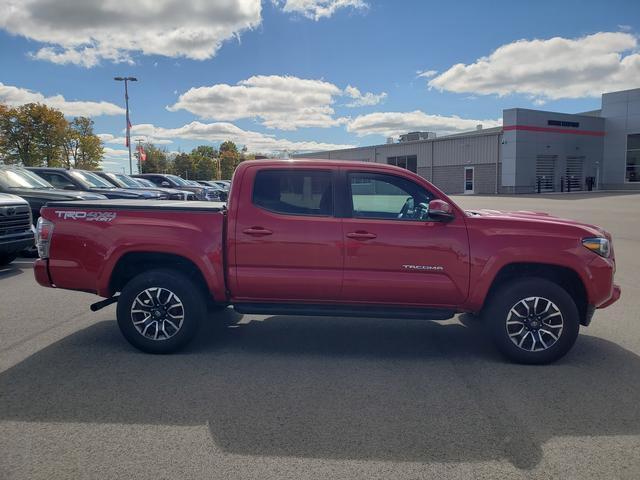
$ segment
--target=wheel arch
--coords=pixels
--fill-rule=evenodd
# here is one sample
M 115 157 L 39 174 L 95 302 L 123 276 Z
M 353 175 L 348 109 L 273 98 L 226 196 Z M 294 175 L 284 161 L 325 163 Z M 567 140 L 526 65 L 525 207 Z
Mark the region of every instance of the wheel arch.
M 517 262 L 504 265 L 497 273 L 492 282 L 483 304 L 483 309 L 488 305 L 492 297 L 498 290 L 503 285 L 514 279 L 528 277 L 542 278 L 552 282 L 560 286 L 573 298 L 579 313 L 580 323 L 586 326 L 590 320 L 590 309 L 588 302 L 587 290 L 579 274 L 574 270 L 568 267 L 558 265 L 532 262 Z
M 178 271 L 188 276 L 198 287 L 205 298 L 213 300 L 213 295 L 210 291 L 204 276 L 202 272 L 194 262 L 187 258 L 176 254 L 155 252 L 128 252 L 120 257 L 112 271 L 109 281 L 109 291 L 113 294 L 120 292 L 129 281 L 136 276 L 146 271 L 158 269 L 168 269 Z

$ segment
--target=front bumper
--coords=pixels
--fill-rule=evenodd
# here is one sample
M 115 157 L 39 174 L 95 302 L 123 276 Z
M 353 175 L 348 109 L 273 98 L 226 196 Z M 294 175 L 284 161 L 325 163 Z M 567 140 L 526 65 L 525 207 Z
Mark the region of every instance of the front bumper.
M 597 307 L 599 309 L 605 308 L 616 302 L 620 297 L 621 295 L 621 288 L 618 284 L 614 284 L 612 289 L 612 293 L 609 299 L 607 300 L 602 304 Z

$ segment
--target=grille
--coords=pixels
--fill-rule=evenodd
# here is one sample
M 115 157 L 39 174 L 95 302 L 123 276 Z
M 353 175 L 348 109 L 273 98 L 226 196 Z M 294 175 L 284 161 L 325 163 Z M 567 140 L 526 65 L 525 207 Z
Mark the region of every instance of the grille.
M 24 233 L 31 230 L 31 219 L 28 205 L 4 205 L 0 207 L 0 237 Z

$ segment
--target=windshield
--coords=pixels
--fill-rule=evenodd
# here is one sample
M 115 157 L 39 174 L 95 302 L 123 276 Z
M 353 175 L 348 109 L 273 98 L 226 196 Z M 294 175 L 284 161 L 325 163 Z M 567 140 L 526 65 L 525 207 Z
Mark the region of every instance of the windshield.
M 113 178 L 115 178 L 117 182 L 131 188 L 137 188 L 140 186 L 137 182 L 137 181 L 127 175 L 123 174 L 114 173 L 110 174 L 109 175 Z
M 53 186 L 35 174 L 21 169 L 2 169 L 0 172 L 0 183 L 6 188 L 17 188 L 40 189 L 51 189 Z
M 82 183 L 89 187 L 105 189 L 110 188 L 116 188 L 105 180 L 94 174 L 89 172 L 73 170 L 69 172 L 72 176 Z
M 170 179 L 176 183 L 176 184 L 184 186 L 189 186 L 189 183 L 180 177 L 179 177 L 175 175 L 166 175 L 166 177 Z

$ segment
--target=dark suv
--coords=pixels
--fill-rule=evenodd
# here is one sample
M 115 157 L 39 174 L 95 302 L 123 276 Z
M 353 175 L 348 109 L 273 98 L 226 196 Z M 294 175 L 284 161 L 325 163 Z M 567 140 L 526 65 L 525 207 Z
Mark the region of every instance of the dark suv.
M 16 195 L 0 193 L 0 266 L 8 264 L 16 258 L 18 253 L 33 246 L 34 242 L 34 233 L 32 225 L 31 213 L 29 205 L 26 201 Z
M 5 165 L 0 165 L 0 192 L 8 193 L 18 195 L 24 199 L 29 203 L 33 218 L 33 222 L 37 221 L 40 210 L 47 202 L 52 201 L 93 200 L 103 200 L 107 198 L 104 195 L 87 192 L 56 189 L 48 182 L 34 173 L 20 167 Z
M 83 170 L 45 167 L 30 167 L 28 169 L 44 179 L 55 187 L 64 190 L 70 190 L 90 192 L 103 195 L 110 199 L 157 199 L 161 196 L 156 192 L 150 192 L 142 191 L 136 192 L 115 187 L 110 183 L 96 175 L 92 172 Z
M 168 188 L 172 188 L 194 192 L 198 200 L 211 201 L 220 201 L 215 190 L 209 187 L 192 185 L 180 177 L 172 174 L 164 174 L 155 173 L 151 174 L 145 174 L 133 175 L 134 178 L 141 178 L 149 180 L 159 187 Z
M 145 191 L 156 192 L 161 195 L 159 199 L 182 200 L 186 200 L 187 194 L 192 193 L 173 189 L 165 188 L 153 186 L 154 187 L 144 186 L 138 183 L 139 179 L 135 179 L 126 174 L 110 172 L 96 171 L 95 174 L 106 180 L 116 187 L 137 191 Z

